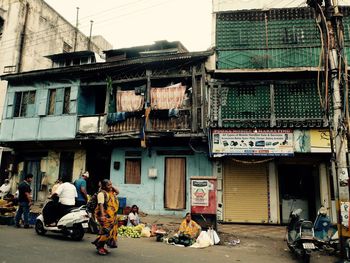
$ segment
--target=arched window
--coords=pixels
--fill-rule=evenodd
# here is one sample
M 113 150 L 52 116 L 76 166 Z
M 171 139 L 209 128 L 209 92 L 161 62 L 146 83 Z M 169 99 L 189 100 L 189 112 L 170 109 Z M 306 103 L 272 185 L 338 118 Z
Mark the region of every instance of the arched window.
M 4 26 L 4 21 L 0 16 L 0 40 L 1 40 L 3 32 Z

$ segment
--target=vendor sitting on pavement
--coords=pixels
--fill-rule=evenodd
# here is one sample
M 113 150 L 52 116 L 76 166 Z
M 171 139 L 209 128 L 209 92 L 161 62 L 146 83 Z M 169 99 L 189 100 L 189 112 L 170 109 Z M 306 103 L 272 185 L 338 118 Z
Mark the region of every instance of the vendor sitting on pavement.
M 1 185 L 0 190 L 0 199 L 5 197 L 5 196 L 9 194 L 11 187 L 9 179 L 5 179 L 4 184 Z
M 192 238 L 197 238 L 199 235 L 201 231 L 201 227 L 194 221 L 191 218 L 191 214 L 189 213 L 187 213 L 185 218 L 182 222 L 179 228 L 178 235 L 183 234 L 188 235 Z
M 140 219 L 138 213 L 138 209 L 137 205 L 133 205 L 131 208 L 131 210 L 128 216 L 127 226 L 136 226 L 140 224 Z

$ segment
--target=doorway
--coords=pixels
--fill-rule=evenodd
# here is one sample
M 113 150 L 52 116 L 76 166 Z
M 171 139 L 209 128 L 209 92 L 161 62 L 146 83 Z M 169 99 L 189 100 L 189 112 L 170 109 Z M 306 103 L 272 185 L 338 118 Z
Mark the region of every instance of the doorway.
M 279 181 L 281 221 L 283 223 L 288 223 L 290 211 L 300 208 L 303 210 L 301 217 L 306 220 L 314 220 L 316 217 L 317 205 L 316 203 L 319 198 L 320 193 L 319 186 L 319 176 L 318 171 L 314 165 L 280 165 L 278 168 Z
M 95 149 L 91 148 L 87 149 L 86 158 L 86 168 L 90 175 L 89 179 L 87 181 L 87 190 L 88 194 L 93 194 L 97 192 L 99 188 L 99 182 L 105 179 L 110 179 L 111 156 L 111 150 L 107 149 Z
M 167 209 L 172 209 L 177 210 L 186 208 L 186 158 L 165 158 L 165 179 L 164 202 L 164 207 Z

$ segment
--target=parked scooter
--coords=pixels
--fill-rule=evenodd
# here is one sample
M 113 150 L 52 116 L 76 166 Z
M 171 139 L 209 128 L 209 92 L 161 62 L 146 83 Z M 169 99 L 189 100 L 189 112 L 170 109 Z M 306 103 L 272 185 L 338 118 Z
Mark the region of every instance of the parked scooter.
M 339 253 L 340 249 L 340 246 L 338 233 L 337 226 L 332 224 L 331 220 L 327 213 L 327 209 L 326 208 L 322 206 L 319 210 L 316 219 L 314 223 L 314 229 L 316 244 L 320 250 L 326 251 L 329 254 L 334 254 Z
M 73 208 L 66 214 L 61 218 L 59 220 L 55 226 L 48 226 L 44 224 L 44 218 L 43 214 L 39 215 L 36 220 L 35 229 L 38 235 L 44 235 L 48 231 L 56 232 L 57 233 L 61 233 L 66 236 L 70 236 L 72 240 L 78 241 L 83 239 L 85 233 L 88 228 L 89 216 L 86 210 L 86 206 L 82 206 L 77 208 Z
M 305 263 L 310 263 L 310 258 L 312 251 L 316 249 L 314 238 L 314 231 L 312 222 L 301 219 L 300 216 L 302 210 L 300 208 L 290 212 L 289 221 L 287 228 L 286 238 L 287 244 L 290 250 L 300 259 Z

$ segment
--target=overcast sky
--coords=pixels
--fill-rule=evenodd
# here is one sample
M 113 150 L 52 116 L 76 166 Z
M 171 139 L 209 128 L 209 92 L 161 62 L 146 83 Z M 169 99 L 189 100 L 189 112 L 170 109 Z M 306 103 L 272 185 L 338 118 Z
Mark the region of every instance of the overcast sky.
M 95 35 L 101 35 L 111 43 L 114 48 L 130 47 L 140 45 L 150 44 L 157 40 L 180 41 L 191 51 L 198 51 L 205 50 L 211 46 L 211 38 L 212 0 L 101 0 L 97 1 L 85 0 L 44 0 L 70 22 L 75 26 L 76 14 L 76 7 L 79 7 L 79 29 L 89 36 L 90 20 L 94 20 L 92 34 Z M 223 8 L 247 9 L 252 8 L 278 8 L 292 6 L 305 6 L 305 0 L 215 0 L 216 7 Z M 350 0 L 339 0 L 340 4 L 350 4 Z

